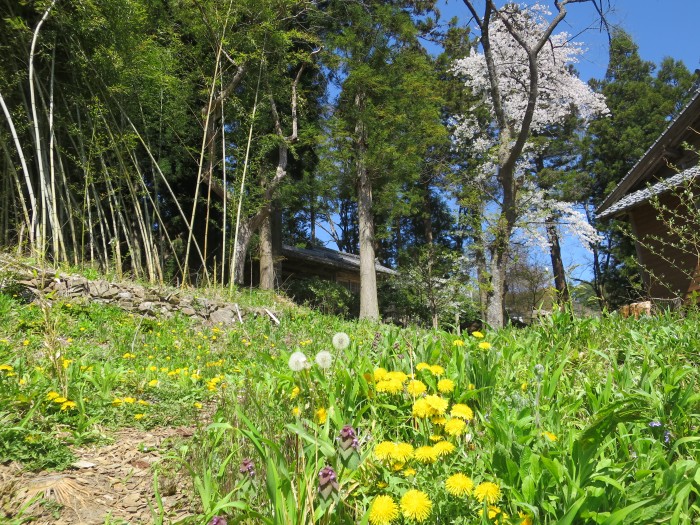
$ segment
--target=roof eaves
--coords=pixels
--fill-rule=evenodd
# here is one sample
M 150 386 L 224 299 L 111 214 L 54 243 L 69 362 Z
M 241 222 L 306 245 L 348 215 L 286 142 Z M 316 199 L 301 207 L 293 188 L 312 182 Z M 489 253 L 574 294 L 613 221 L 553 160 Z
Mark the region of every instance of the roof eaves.
M 666 179 L 627 195 L 622 198 L 603 212 L 598 215 L 598 218 L 604 218 L 613 217 L 631 209 L 647 201 L 653 197 L 664 194 L 700 176 L 700 166 L 695 166 Z
M 287 245 L 282 246 L 282 254 L 288 256 L 295 256 L 307 260 L 316 262 L 344 270 L 359 270 L 360 264 L 358 255 L 348 253 L 324 248 L 299 248 Z M 394 275 L 398 272 L 394 270 L 384 266 L 375 261 L 375 270 L 383 274 Z
M 664 131 L 603 201 L 596 211 L 598 219 L 611 215 L 606 211 L 617 202 L 622 199 L 626 192 L 638 182 L 654 164 L 658 160 L 663 156 L 664 149 L 679 135 L 683 133 L 691 122 L 700 112 L 700 88 L 696 88 L 696 93 Z

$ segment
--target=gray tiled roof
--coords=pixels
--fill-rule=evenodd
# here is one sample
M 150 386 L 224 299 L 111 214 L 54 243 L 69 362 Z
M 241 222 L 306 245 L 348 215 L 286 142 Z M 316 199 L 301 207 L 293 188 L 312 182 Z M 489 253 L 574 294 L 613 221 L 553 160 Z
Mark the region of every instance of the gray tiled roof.
M 617 205 L 620 200 L 625 200 L 631 196 L 623 198 L 630 189 L 652 174 L 665 155 L 668 147 L 674 148 L 682 142 L 684 134 L 693 126 L 693 122 L 700 116 L 700 86 L 695 85 L 693 89 L 695 93 L 687 104 L 671 122 L 666 129 L 648 149 L 612 191 L 607 196 L 597 209 L 598 217 L 610 216 L 613 212 L 609 210 Z
M 625 196 L 597 216 L 601 218 L 611 217 L 647 201 L 654 196 L 660 195 L 678 187 L 687 182 L 694 179 L 700 175 L 700 165 L 688 169 L 673 176 Z
M 287 245 L 282 246 L 282 255 L 288 257 L 294 257 L 311 262 L 315 262 L 340 269 L 351 270 L 359 270 L 360 264 L 360 259 L 359 255 L 352 254 L 321 247 L 303 248 L 299 248 Z M 375 261 L 375 267 L 377 272 L 387 274 L 397 274 L 395 270 L 386 267 Z

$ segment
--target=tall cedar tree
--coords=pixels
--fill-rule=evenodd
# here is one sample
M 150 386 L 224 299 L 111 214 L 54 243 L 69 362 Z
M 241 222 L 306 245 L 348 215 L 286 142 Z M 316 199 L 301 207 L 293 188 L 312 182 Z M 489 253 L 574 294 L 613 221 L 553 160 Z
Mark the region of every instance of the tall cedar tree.
M 695 78 L 682 62 L 664 58 L 655 76 L 656 67 L 652 62 L 642 60 L 638 52 L 638 47 L 627 32 L 616 28 L 612 35 L 608 67 L 604 79 L 591 82 L 592 88 L 604 95 L 611 114 L 590 124 L 587 136 L 587 148 L 582 161 L 590 176 L 580 200 L 594 210 L 641 157 L 689 99 Z M 634 247 L 629 237 L 619 231 L 620 224 L 615 220 L 598 222 L 592 219 L 597 228 L 605 235 L 601 246 L 594 250 L 594 288 L 603 306 L 614 308 L 638 297 L 641 292 L 641 280 Z

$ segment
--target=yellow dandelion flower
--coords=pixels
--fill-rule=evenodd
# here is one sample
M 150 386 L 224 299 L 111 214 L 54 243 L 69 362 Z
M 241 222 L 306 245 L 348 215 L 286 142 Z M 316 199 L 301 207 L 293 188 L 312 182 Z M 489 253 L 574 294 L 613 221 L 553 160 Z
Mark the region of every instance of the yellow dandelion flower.
M 202 409 L 203 407 L 202 403 L 200 402 L 194 402 L 193 405 L 196 409 Z
M 7 364 L 2 364 L 4 365 L 0 365 L 0 371 L 4 371 L 11 372 L 13 371 L 13 367 L 11 365 Z
M 374 453 L 376 458 L 380 460 L 391 460 L 391 461 L 404 463 L 413 455 L 413 448 L 410 444 L 401 442 L 397 443 L 385 441 L 378 444 L 375 448 Z
M 463 434 L 466 430 L 466 423 L 464 420 L 457 418 L 453 418 L 446 422 L 444 426 L 445 432 L 450 435 L 455 437 Z
M 414 403 L 412 409 L 412 415 L 417 418 L 426 418 L 430 416 L 432 412 L 432 408 L 426 399 L 427 398 L 418 398 Z
M 430 435 L 429 438 L 429 440 L 435 443 L 439 442 L 443 440 L 443 437 L 439 435 Z
M 471 335 L 476 338 L 479 339 L 484 337 L 484 335 L 482 332 L 478 331 L 473 331 Z
M 520 519 L 519 525 L 533 525 L 532 517 L 529 515 L 520 511 L 519 510 L 518 515 Z
M 395 445 L 393 442 L 385 441 L 376 445 L 374 450 L 374 454 L 377 459 L 382 460 L 386 460 L 390 458 Z
M 65 411 L 71 409 L 75 409 L 77 405 L 74 401 L 65 401 L 65 402 L 61 404 L 60 411 Z
M 373 377 L 375 382 L 378 382 L 383 380 L 388 373 L 386 369 L 381 367 L 374 369 Z
M 417 448 L 414 452 L 414 456 L 419 462 L 428 464 L 437 462 L 438 456 L 438 452 L 431 446 L 422 446 Z
M 396 462 L 391 465 L 391 469 L 395 472 L 401 471 L 403 468 L 405 464 L 402 462 Z
M 510 517 L 499 508 L 495 506 L 490 505 L 487 509 L 488 518 L 492 520 L 496 518 L 501 513 L 503 520 L 508 520 Z M 479 516 L 483 516 L 483 508 L 478 511 Z
M 60 394 L 54 391 L 50 391 L 46 396 L 46 399 L 51 401 L 61 396 L 60 395 Z
M 488 350 L 490 349 L 492 345 L 488 342 L 480 342 L 478 345 L 479 348 L 483 350 Z
M 521 391 L 526 392 L 528 388 L 528 384 L 527 382 L 523 382 L 521 385 Z
M 150 381 L 149 380 L 148 385 L 150 387 L 155 387 L 159 385 L 159 381 L 156 379 L 154 379 Z
M 430 514 L 432 503 L 427 494 L 419 490 L 411 489 L 406 492 L 401 499 L 400 503 L 402 515 L 406 518 L 418 522 L 424 522 Z
M 462 497 L 471 494 L 474 486 L 473 482 L 467 475 L 460 473 L 455 473 L 446 480 L 445 484 L 447 492 L 453 496 Z
M 145 417 L 145 414 L 143 413 L 137 413 L 139 414 L 135 414 L 134 417 L 135 420 L 139 420 Z
M 136 403 L 136 399 L 132 397 L 126 397 L 122 399 L 123 403 L 132 404 Z
M 431 418 L 431 422 L 435 425 L 444 425 L 447 421 L 447 419 L 443 416 L 435 416 Z
M 456 447 L 453 443 L 444 440 L 438 442 L 433 445 L 433 448 L 436 452 L 439 457 L 448 455 L 454 451 Z
M 554 442 L 558 440 L 557 436 L 554 434 L 548 431 L 544 431 L 543 433 L 542 431 L 542 436 L 543 436 L 549 440 L 549 441 Z
M 27 346 L 31 343 L 30 342 L 29 340 L 24 340 L 22 344 L 24 345 L 22 346 Z
M 68 401 L 65 397 L 59 396 L 60 397 L 55 397 L 53 400 L 53 402 L 60 404 L 64 403 Z
M 137 404 L 145 406 L 147 406 L 151 404 L 147 401 L 143 400 L 139 400 L 138 399 Z
M 408 383 L 407 387 L 407 391 L 410 395 L 417 396 L 422 394 L 426 392 L 427 388 L 425 384 L 418 380 L 413 380 Z
M 403 474 L 405 477 L 414 476 L 417 472 L 414 468 L 410 467 L 407 467 L 403 472 Z
M 298 417 L 300 414 L 300 408 L 298 407 L 294 407 L 292 410 L 292 412 L 293 416 Z
M 64 369 L 67 369 L 73 361 L 72 359 L 67 359 L 63 358 L 62 361 L 62 365 Z
M 376 383 L 376 392 L 384 392 L 392 394 L 397 394 L 403 391 L 403 383 L 395 378 L 390 380 L 383 380 Z
M 300 392 L 300 388 L 297 386 L 295 386 L 290 394 L 289 399 L 292 400 L 296 398 L 299 394 Z
M 425 399 L 435 415 L 444 415 L 448 406 L 448 401 L 440 396 L 434 395 L 427 395 Z
M 122 402 L 123 402 L 121 398 L 114 398 L 112 402 L 112 403 L 114 406 L 118 406 L 122 404 Z
M 492 482 L 481 482 L 474 490 L 474 495 L 480 503 L 485 501 L 489 504 L 494 504 L 500 499 L 501 495 L 500 487 L 496 484 Z
M 380 495 L 374 499 L 371 505 L 369 513 L 369 522 L 373 525 L 388 525 L 399 517 L 399 511 L 398 507 L 392 498 L 386 495 Z
M 431 373 L 436 376 L 440 376 L 444 374 L 445 372 L 444 368 L 442 366 L 438 365 L 431 365 L 430 368 Z
M 475 390 L 476 387 L 475 386 L 473 383 L 470 383 L 468 386 L 468 390 Z
M 421 371 L 426 369 L 430 369 L 430 365 L 429 364 L 424 362 L 421 362 L 416 365 L 416 369 L 417 371 Z
M 446 379 L 439 380 L 437 385 L 438 391 L 444 394 L 448 394 L 454 391 L 455 385 L 454 380 Z
M 150 371 L 154 372 L 158 370 L 158 367 L 152 365 L 147 369 Z M 150 355 L 149 358 L 151 357 Z
M 405 462 L 413 456 L 414 450 L 412 445 L 408 443 L 403 442 L 395 443 L 395 446 L 390 455 L 390 458 L 396 461 L 401 462 Z
M 386 488 L 388 485 L 389 484 L 383 481 L 378 481 L 376 484 L 377 488 L 382 489 Z
M 388 380 L 391 381 L 395 380 L 404 383 L 408 378 L 407 374 L 403 372 L 399 371 L 390 371 L 392 372 L 388 372 L 384 378 L 384 380 Z
M 456 339 L 458 340 L 453 341 L 452 345 L 456 347 L 463 347 L 464 345 L 464 341 L 460 339 Z
M 468 405 L 464 404 L 454 404 L 449 414 L 454 418 L 460 418 L 466 420 L 471 420 L 474 418 L 474 414 L 472 410 Z
M 315 415 L 316 419 L 319 424 L 323 424 L 327 421 L 328 415 L 327 410 L 323 407 L 321 407 L 315 411 Z

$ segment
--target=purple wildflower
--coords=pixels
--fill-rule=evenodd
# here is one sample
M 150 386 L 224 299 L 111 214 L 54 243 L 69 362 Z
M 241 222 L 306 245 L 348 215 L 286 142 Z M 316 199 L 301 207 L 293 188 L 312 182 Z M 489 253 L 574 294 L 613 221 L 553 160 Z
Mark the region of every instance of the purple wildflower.
M 319 473 L 319 493 L 323 499 L 327 499 L 332 493 L 338 490 L 339 486 L 337 479 L 337 475 L 333 468 L 329 466 L 325 466 Z
M 664 442 L 667 444 L 669 444 L 672 436 L 672 433 L 668 430 L 667 429 L 664 433 Z
M 227 525 L 227 521 L 224 517 L 216 516 L 211 519 L 211 520 L 208 525 Z
M 657 427 L 661 427 L 662 425 L 662 423 L 660 421 L 654 420 L 650 422 L 649 423 L 649 427 L 655 428 Z
M 356 433 L 354 429 L 351 425 L 345 425 L 340 432 L 339 438 L 340 444 L 341 449 L 345 451 L 350 448 L 357 449 L 359 448 L 359 444 Z
M 250 458 L 244 458 L 239 469 L 240 474 L 246 474 L 251 477 L 251 478 L 255 476 L 255 466 L 253 462 Z M 225 523 L 222 525 L 226 525 Z

